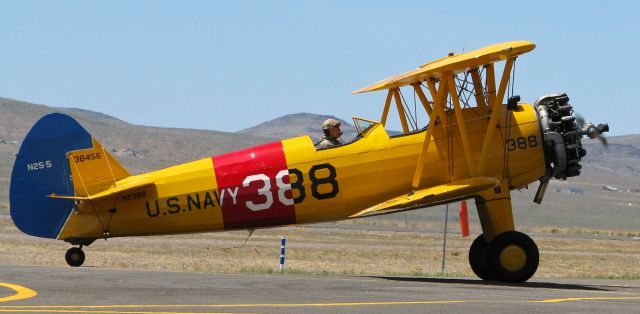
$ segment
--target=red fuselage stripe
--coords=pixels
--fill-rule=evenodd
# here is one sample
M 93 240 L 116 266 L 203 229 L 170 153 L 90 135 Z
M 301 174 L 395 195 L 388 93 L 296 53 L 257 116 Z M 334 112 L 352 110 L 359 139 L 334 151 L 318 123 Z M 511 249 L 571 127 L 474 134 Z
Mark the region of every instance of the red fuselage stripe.
M 287 166 L 282 142 L 275 142 L 217 156 L 212 157 L 222 209 L 222 213 L 225 229 L 244 229 L 287 224 L 292 224 L 296 223 L 295 208 L 290 199 L 291 196 Z

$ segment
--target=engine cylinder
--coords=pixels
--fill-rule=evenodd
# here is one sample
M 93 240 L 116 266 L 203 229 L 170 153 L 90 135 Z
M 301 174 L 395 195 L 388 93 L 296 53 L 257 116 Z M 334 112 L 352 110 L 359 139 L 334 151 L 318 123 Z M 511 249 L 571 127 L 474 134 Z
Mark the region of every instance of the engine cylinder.
M 584 133 L 581 127 L 577 124 L 575 115 L 573 117 L 573 108 L 569 103 L 569 97 L 563 93 L 561 94 L 553 94 L 540 97 L 534 102 L 534 106 L 538 112 L 544 137 L 545 147 L 545 155 L 548 156 L 547 161 L 547 177 L 553 177 L 557 179 L 565 179 L 569 177 L 578 176 L 582 166 L 580 165 L 581 157 L 585 156 L 586 152 L 582 147 L 581 140 Z

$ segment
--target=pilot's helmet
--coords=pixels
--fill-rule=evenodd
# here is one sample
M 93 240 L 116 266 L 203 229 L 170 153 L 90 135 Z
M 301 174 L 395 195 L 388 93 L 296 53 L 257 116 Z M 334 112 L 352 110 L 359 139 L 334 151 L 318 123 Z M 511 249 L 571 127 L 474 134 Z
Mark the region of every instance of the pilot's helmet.
M 334 127 L 339 127 L 341 124 L 338 120 L 330 118 L 330 119 L 325 120 L 322 126 L 323 130 L 328 130 Z

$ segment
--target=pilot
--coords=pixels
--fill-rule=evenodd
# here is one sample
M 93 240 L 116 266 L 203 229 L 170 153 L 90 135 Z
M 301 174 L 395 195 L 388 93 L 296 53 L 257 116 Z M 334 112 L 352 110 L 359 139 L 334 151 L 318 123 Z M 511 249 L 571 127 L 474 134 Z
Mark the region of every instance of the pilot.
M 324 121 L 322 128 L 324 135 L 320 141 L 315 145 L 316 149 L 322 149 L 341 145 L 343 144 L 338 138 L 343 134 L 340 129 L 341 123 L 335 119 L 330 118 Z

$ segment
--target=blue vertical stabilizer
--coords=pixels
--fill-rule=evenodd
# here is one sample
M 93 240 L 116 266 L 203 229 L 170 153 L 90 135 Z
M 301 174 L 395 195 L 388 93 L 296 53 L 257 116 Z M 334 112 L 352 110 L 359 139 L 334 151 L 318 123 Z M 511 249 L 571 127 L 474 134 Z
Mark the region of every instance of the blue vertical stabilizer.
M 54 199 L 46 197 L 53 193 L 60 195 L 74 195 L 74 191 L 68 161 L 66 156 L 68 152 L 92 147 L 92 137 L 76 120 L 67 115 L 59 113 L 52 113 L 41 118 L 31 129 L 24 140 L 15 161 L 12 173 L 10 187 L 10 213 L 15 224 L 20 230 L 29 235 L 47 238 L 56 238 L 72 210 L 74 205 L 72 200 Z

